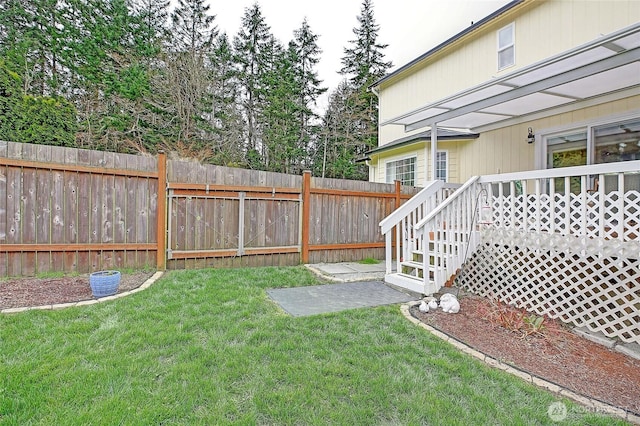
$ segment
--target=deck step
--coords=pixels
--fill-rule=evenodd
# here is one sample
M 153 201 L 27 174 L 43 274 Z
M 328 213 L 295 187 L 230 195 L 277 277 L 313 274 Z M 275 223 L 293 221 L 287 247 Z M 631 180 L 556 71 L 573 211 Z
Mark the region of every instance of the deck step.
M 401 262 L 401 272 L 406 275 L 412 276 L 412 277 L 421 279 L 424 275 L 424 265 L 420 262 L 410 261 Z M 427 269 L 430 278 L 433 278 L 435 269 L 433 265 L 427 265 Z
M 391 274 L 387 274 L 384 281 L 395 286 L 403 288 L 419 294 L 424 294 L 425 288 L 424 282 L 422 278 L 417 277 L 402 273 L 395 273 Z
M 424 269 L 424 266 L 422 262 L 412 261 L 404 261 L 400 263 L 404 267 L 406 267 L 416 269 L 420 269 L 420 270 Z
M 417 293 L 430 295 L 436 292 L 434 281 L 429 280 L 425 286 L 424 279 L 402 273 L 394 273 L 385 275 L 385 282 L 392 285 Z

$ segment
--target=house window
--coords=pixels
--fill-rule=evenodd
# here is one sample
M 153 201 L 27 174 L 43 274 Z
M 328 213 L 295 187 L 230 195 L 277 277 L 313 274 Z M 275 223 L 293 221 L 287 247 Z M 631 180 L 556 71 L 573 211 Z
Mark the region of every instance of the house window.
M 634 119 L 599 125 L 589 126 L 559 134 L 549 135 L 543 138 L 546 142 L 546 168 L 555 168 L 586 165 L 616 162 L 640 160 L 640 119 Z M 572 192 L 576 193 L 580 192 L 580 178 L 571 178 L 570 183 Z M 624 185 L 640 185 L 640 175 L 635 175 L 628 178 Z M 563 179 L 556 179 L 556 190 L 562 191 L 564 187 Z
M 640 119 L 635 119 L 593 126 L 560 134 L 546 136 L 547 168 L 552 168 L 616 162 L 640 160 Z
M 447 151 L 437 151 L 436 156 L 436 161 L 435 163 L 436 167 L 435 172 L 435 176 L 437 180 L 441 180 L 447 183 L 448 177 L 448 155 Z
M 502 70 L 515 64 L 515 27 L 513 22 L 511 24 L 499 30 L 497 36 L 497 42 L 498 46 L 497 50 L 498 56 L 498 70 Z
M 593 164 L 640 160 L 640 119 L 627 121 L 593 127 L 592 131 L 593 147 Z
M 401 182 L 402 185 L 415 186 L 415 171 L 416 157 L 412 157 L 401 160 L 386 162 L 386 183 L 392 183 L 397 180 Z
M 588 161 L 587 140 L 587 130 L 576 131 L 547 138 L 547 168 L 557 168 L 575 166 L 586 165 Z

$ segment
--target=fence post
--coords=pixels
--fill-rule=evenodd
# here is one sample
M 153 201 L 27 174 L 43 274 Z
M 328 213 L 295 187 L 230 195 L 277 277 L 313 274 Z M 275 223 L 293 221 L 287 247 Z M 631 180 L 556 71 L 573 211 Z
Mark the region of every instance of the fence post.
M 166 216 L 167 188 L 167 164 L 166 155 L 163 151 L 159 151 L 158 156 L 158 177 L 157 200 L 157 255 L 156 266 L 158 270 L 166 270 L 166 229 L 167 225 Z
M 401 199 L 401 183 L 398 179 L 394 181 L 395 187 L 395 209 L 397 209 L 400 207 Z
M 301 247 L 301 262 L 305 264 L 309 263 L 309 238 L 310 216 L 310 195 L 311 175 L 311 171 L 307 170 L 303 171 L 302 194 L 302 224 Z

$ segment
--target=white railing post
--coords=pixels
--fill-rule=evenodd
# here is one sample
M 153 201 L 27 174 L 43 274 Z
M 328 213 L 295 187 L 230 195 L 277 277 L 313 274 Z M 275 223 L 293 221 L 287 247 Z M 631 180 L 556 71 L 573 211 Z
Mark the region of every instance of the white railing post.
M 385 266 L 386 274 L 390 274 L 392 271 L 392 234 L 391 232 L 387 232 L 386 234 L 385 232 Z
M 618 199 L 616 204 L 617 208 L 617 224 L 616 228 L 619 240 L 624 241 L 624 197 L 625 191 L 624 174 L 619 172 L 618 177 Z

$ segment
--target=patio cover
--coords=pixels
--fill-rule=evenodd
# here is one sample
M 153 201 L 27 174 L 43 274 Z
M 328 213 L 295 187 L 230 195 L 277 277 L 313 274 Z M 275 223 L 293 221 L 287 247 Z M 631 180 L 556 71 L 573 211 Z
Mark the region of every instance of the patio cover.
M 381 125 L 403 125 L 407 132 L 427 127 L 455 129 L 476 133 L 490 126 L 499 126 L 500 122 L 534 114 L 543 114 L 556 108 L 593 100 L 597 103 L 608 97 L 615 99 L 640 94 L 640 22 L 571 50 L 443 99 L 423 106 L 410 112 L 386 121 Z

